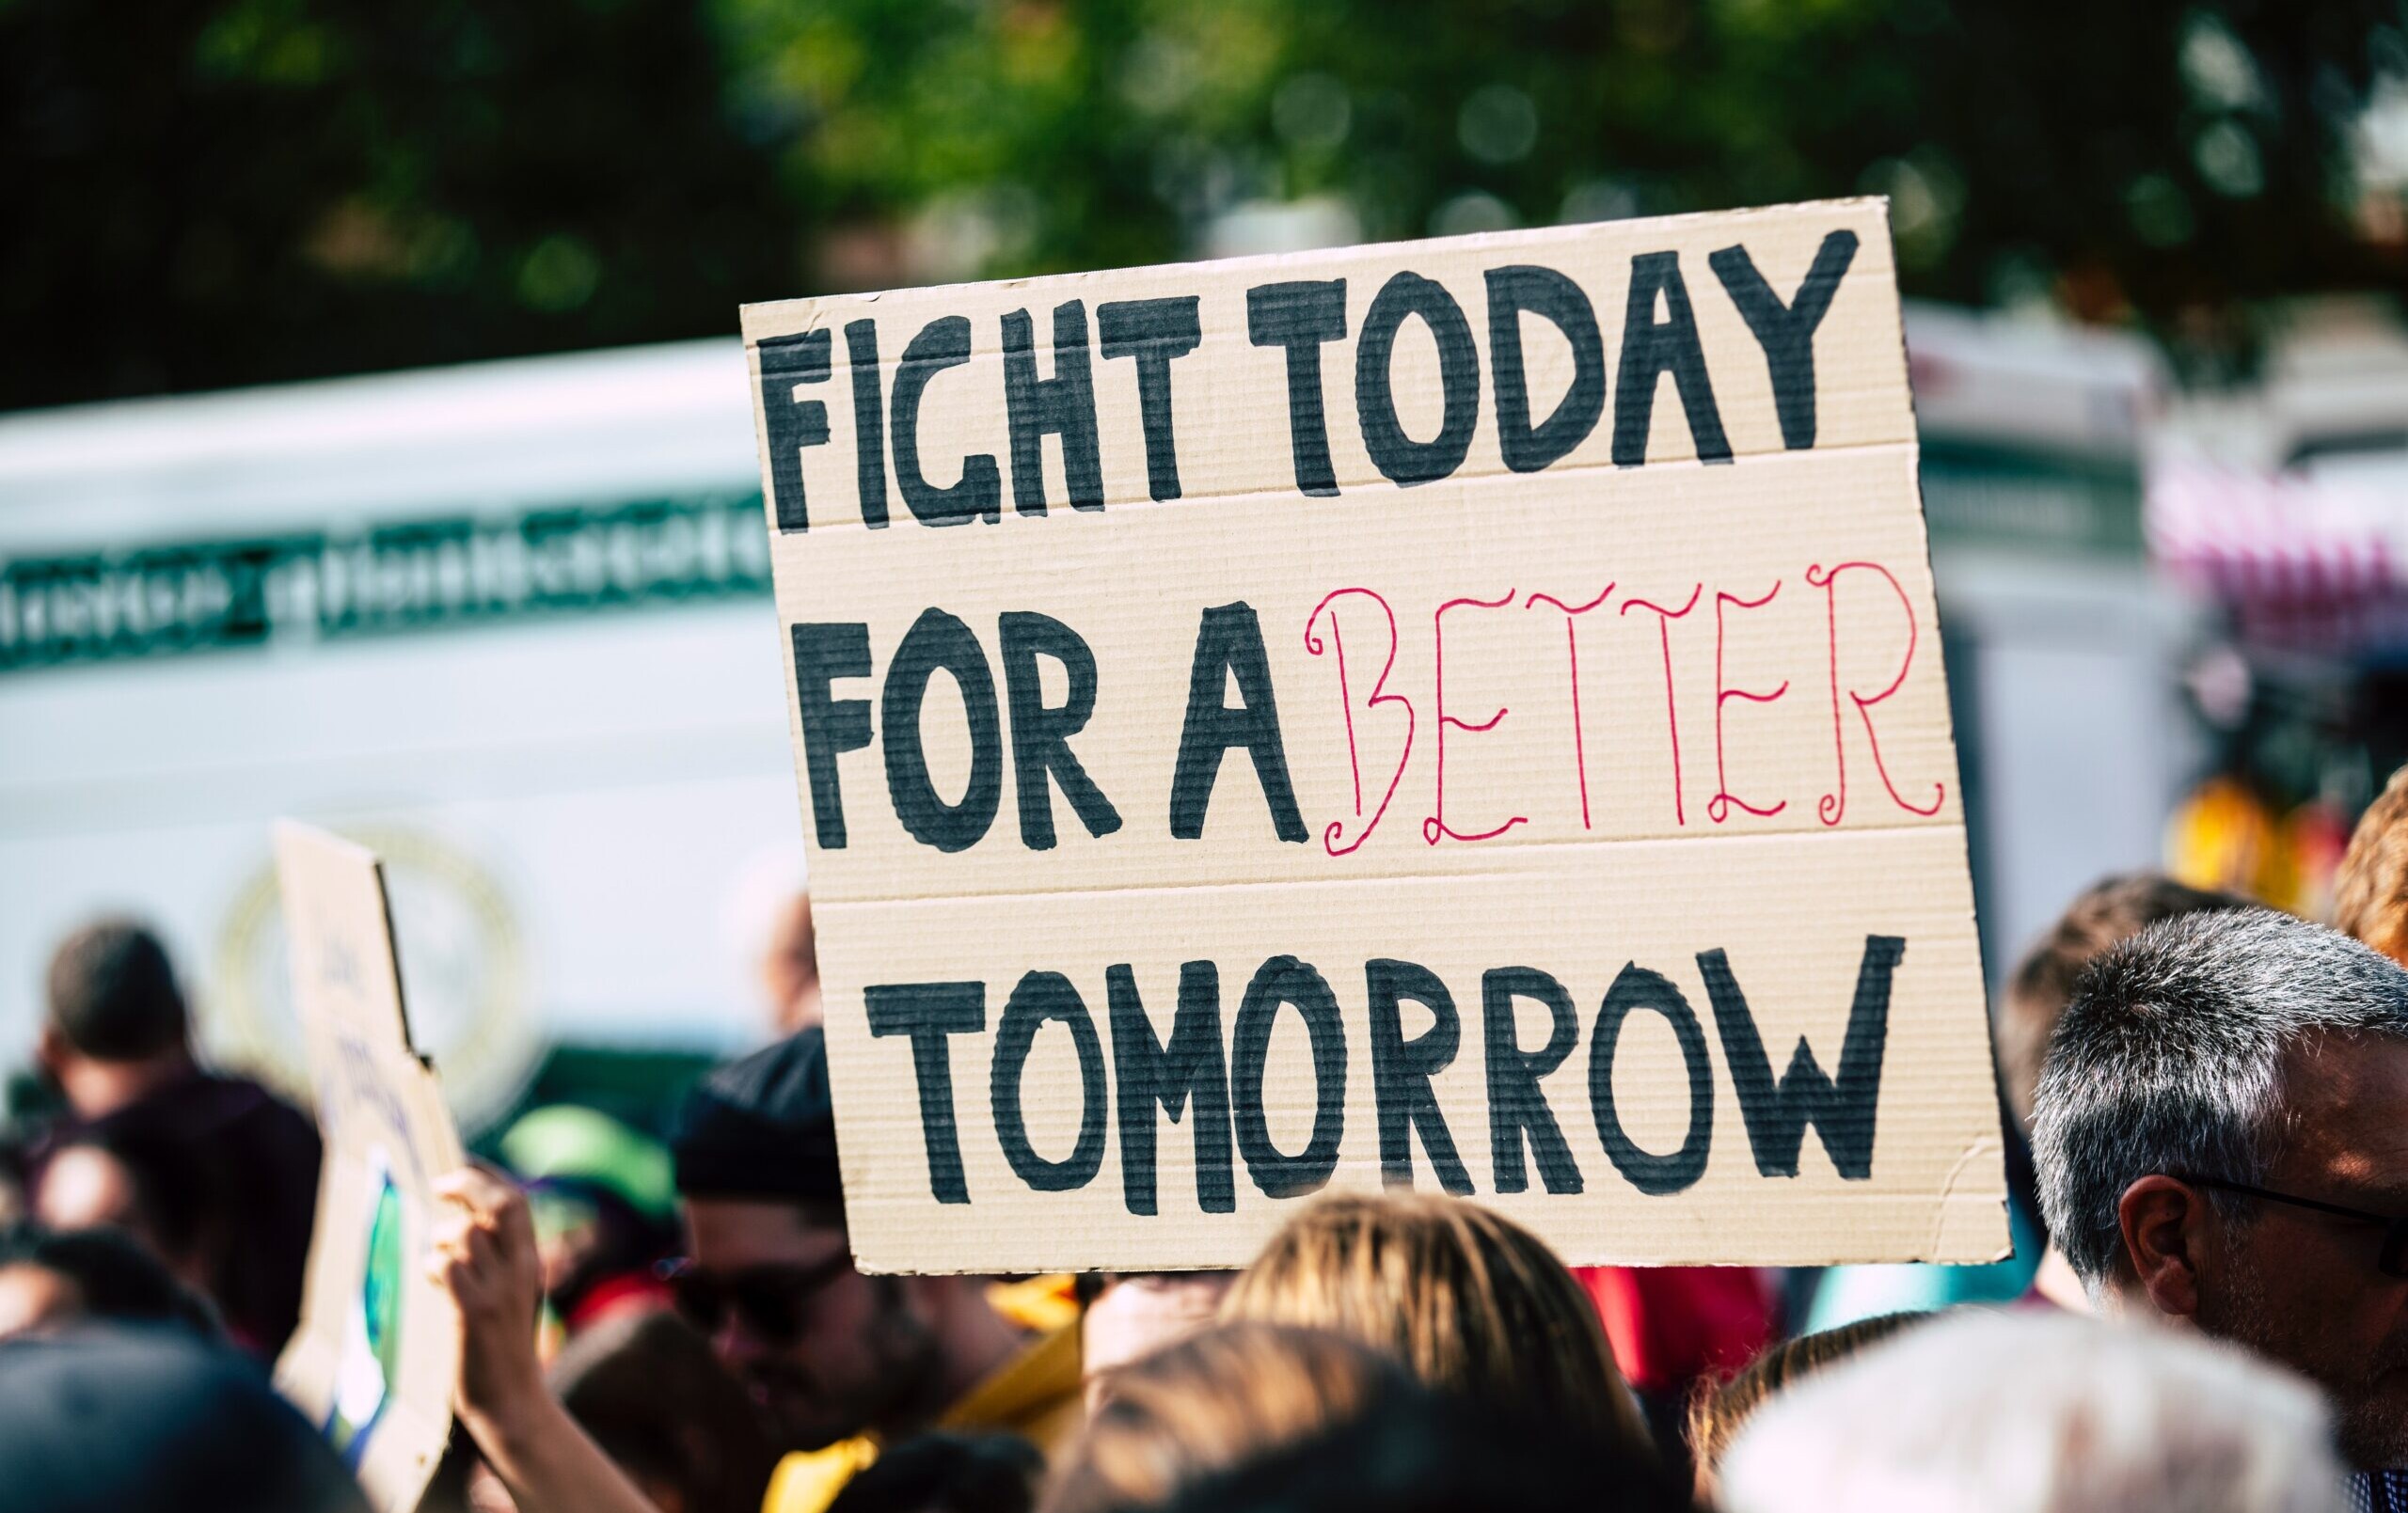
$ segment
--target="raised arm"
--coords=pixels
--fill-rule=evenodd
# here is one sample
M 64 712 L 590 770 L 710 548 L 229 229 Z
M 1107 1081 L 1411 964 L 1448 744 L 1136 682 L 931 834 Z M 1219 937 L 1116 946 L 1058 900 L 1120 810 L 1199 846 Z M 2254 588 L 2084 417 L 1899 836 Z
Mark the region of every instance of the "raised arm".
M 436 1188 L 445 1205 L 436 1227 L 429 1266 L 457 1302 L 461 1332 L 461 1373 L 456 1391 L 456 1414 L 522 1513 L 659 1513 L 656 1507 L 585 1433 L 548 1389 L 537 1356 L 534 1329 L 541 1300 L 541 1272 L 533 1226 L 524 1197 L 511 1182 L 473 1166 L 439 1180 Z

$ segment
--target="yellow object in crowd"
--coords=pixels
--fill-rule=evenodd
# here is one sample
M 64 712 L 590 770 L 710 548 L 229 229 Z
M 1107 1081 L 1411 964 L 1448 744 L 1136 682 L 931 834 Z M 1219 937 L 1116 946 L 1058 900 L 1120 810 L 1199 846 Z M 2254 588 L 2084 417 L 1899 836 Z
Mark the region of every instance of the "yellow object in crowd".
M 2205 780 L 2177 807 L 2167 825 L 2166 868 L 2176 880 L 2196 888 L 2224 890 L 2256 898 L 2265 898 L 2276 845 L 2274 820 L 2263 803 L 2239 780 L 2222 775 Z
M 1036 1333 L 1028 1346 L 974 1387 L 941 1418 L 935 1427 L 955 1432 L 1017 1433 L 1051 1457 L 1075 1434 L 1083 1416 L 1081 1337 L 1071 1277 L 1053 1274 L 990 1287 L 987 1297 L 998 1313 Z M 862 1435 L 815 1451 L 792 1453 L 780 1461 L 764 1500 L 764 1513 L 823 1513 L 847 1483 L 876 1461 L 879 1447 L 875 1438 Z

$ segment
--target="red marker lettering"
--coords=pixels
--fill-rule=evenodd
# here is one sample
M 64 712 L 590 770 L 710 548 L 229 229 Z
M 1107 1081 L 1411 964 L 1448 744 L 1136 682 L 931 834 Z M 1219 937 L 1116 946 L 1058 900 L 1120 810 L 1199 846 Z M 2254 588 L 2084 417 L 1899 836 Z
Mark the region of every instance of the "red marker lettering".
M 1472 842 L 1495 838 L 1518 824 L 1527 823 L 1527 816 L 1513 816 L 1489 830 L 1467 834 L 1456 831 L 1448 826 L 1444 817 L 1445 764 L 1448 728 L 1451 727 L 1475 733 L 1494 729 L 1509 711 L 1502 706 L 1485 722 L 1474 723 L 1454 718 L 1446 713 L 1444 681 L 1443 620 L 1446 611 L 1461 607 L 1494 608 L 1511 606 L 1515 592 L 1510 590 L 1495 602 L 1463 597 L 1442 603 L 1434 616 L 1434 644 L 1437 733 L 1435 812 L 1424 819 L 1421 829 L 1425 843 L 1434 846 L 1443 838 Z
M 1687 602 L 1676 611 L 1647 601 L 1634 599 L 1623 606 L 1619 613 L 1625 615 L 1635 608 L 1646 610 L 1659 615 L 1659 640 L 1662 650 L 1667 695 L 1668 726 L 1671 743 L 1676 823 L 1686 826 L 1673 673 L 1669 646 L 1669 619 L 1684 617 L 1693 609 L 1702 592 L 1702 583 L 1694 587 Z
M 1919 635 L 1911 601 L 1890 571 L 1877 563 L 1850 560 L 1825 571 L 1818 565 L 1807 568 L 1807 582 L 1827 591 L 1830 667 L 1836 768 L 1835 792 L 1824 795 L 1818 804 L 1818 816 L 1826 826 L 1836 826 L 1845 815 L 1846 797 L 1846 768 L 1838 665 L 1836 587 L 1840 575 L 1854 569 L 1877 573 L 1896 595 L 1908 617 L 1908 643 L 1896 675 L 1886 687 L 1869 697 L 1851 688 L 1846 695 L 1861 716 L 1878 776 L 1893 801 L 1902 810 L 1925 817 L 1936 813 L 1942 803 L 1944 785 L 1935 782 L 1933 798 L 1928 807 L 1917 807 L 1901 796 L 1886 769 L 1870 709 L 1899 692 L 1911 667 Z
M 1725 683 L 1724 654 L 1726 636 L 1724 607 L 1734 606 L 1747 610 L 1768 605 L 1779 591 L 1782 583 L 1778 579 L 1761 599 L 1749 600 L 1718 591 L 1716 605 L 1717 628 L 1715 732 L 1718 790 L 1706 808 L 1709 817 L 1717 826 L 1724 823 L 1733 805 L 1756 817 L 1778 814 L 1787 807 L 1785 798 L 1766 809 L 1751 804 L 1728 790 L 1724 748 L 1724 704 L 1735 699 L 1766 704 L 1784 696 L 1789 686 L 1787 679 L 1770 694 L 1731 687 Z
M 1385 660 L 1366 704 L 1367 711 L 1384 704 L 1402 704 L 1407 722 L 1403 744 L 1386 791 L 1370 818 L 1351 841 L 1344 841 L 1344 821 L 1332 821 L 1323 830 L 1324 846 L 1330 856 L 1347 855 L 1361 845 L 1381 822 L 1409 761 L 1417 721 L 1416 710 L 1407 697 L 1384 691 L 1400 645 L 1394 613 L 1381 595 L 1366 588 L 1340 589 L 1325 596 L 1307 619 L 1304 641 L 1309 655 L 1323 655 L 1325 644 L 1314 627 L 1326 615 L 1329 628 L 1329 647 L 1336 653 L 1354 788 L 1354 819 L 1363 820 L 1363 783 L 1346 658 L 1336 609 L 1338 600 L 1354 594 L 1369 600 L 1378 608 L 1386 627 L 1387 647 Z
M 1597 596 L 1587 604 L 1575 607 L 1551 595 L 1534 592 L 1526 598 L 1523 607 L 1528 608 L 1542 603 L 1554 607 L 1565 614 L 1570 677 L 1572 721 L 1579 797 L 1584 829 L 1591 828 L 1591 809 L 1586 780 L 1584 737 L 1580 705 L 1580 686 L 1577 658 L 1576 617 L 1599 607 L 1612 592 L 1616 585 L 1610 582 Z

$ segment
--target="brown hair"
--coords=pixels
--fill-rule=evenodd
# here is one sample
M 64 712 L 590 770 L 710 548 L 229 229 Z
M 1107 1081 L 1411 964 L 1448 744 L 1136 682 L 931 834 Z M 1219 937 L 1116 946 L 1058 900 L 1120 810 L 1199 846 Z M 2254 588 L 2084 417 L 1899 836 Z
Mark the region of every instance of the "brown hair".
M 673 1489 L 689 1513 L 751 1513 L 761 1506 L 780 1454 L 744 1389 L 717 1363 L 707 1339 L 672 1312 L 626 1315 L 598 1323 L 569 1341 L 548 1370 L 549 1384 L 567 1411 L 607 1455 L 657 1500 L 663 1489 Z
M 1101 1401 L 1061 1466 L 1043 1504 L 1045 1513 L 1104 1513 L 1110 1509 L 1158 1505 L 1195 1482 L 1355 1419 L 1384 1401 L 1413 1393 L 1411 1381 L 1396 1364 L 1362 1345 L 1325 1332 L 1257 1323 L 1225 1322 L 1106 1373 Z
M 110 918 L 89 922 L 62 940 L 51 957 L 46 979 L 49 1024 L 74 1052 L 103 1063 L 141 1063 L 184 1048 L 188 1033 L 187 1008 L 164 945 L 151 930 L 129 919 Z
M 2336 881 L 2336 927 L 2404 966 L 2408 966 L 2408 765 L 2395 772 L 2384 791 L 2360 818 L 2339 867 Z
M 1702 1381 L 1691 1399 L 1687 1417 L 1686 1439 L 1703 1488 L 1716 1474 L 1722 1456 L 1747 1422 L 1764 1404 L 1795 1383 L 1887 1340 L 1908 1327 L 1934 1316 L 1909 1311 L 1861 1319 L 1840 1327 L 1787 1340 L 1769 1347 L 1727 1382 Z
M 1994 1017 L 1994 1046 L 2004 1087 L 2018 1120 L 2029 1127 L 2036 1089 L 2051 1035 L 2068 1004 L 2083 971 L 2098 954 L 2162 920 L 2197 911 L 2246 907 L 2247 901 L 2227 893 L 2193 888 L 2157 873 L 2138 872 L 2103 877 L 2076 897 L 2051 930 L 2029 949 L 2015 969 Z
M 1328 1329 L 1389 1353 L 1426 1385 L 1558 1420 L 1574 1429 L 1645 1442 L 1647 1431 L 1612 1356 L 1592 1300 L 1543 1241 L 1497 1215 L 1460 1200 L 1425 1194 L 1323 1197 L 1291 1220 L 1239 1278 L 1223 1302 L 1221 1317 Z

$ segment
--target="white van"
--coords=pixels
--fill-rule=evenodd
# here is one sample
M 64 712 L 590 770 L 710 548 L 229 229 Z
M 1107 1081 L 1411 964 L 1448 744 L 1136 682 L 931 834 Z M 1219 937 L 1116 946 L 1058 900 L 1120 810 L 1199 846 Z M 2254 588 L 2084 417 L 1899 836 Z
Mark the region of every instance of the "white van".
M 508 1106 L 551 1040 L 719 1052 L 759 1037 L 768 1022 L 754 969 L 775 908 L 803 879 L 743 354 L 729 340 L 0 417 L 0 1065 L 22 1066 L 40 1018 L 40 973 L 58 937 L 100 910 L 124 910 L 156 922 L 175 952 L 217 1055 L 296 1076 L 266 832 L 273 816 L 297 814 L 366 839 L 388 858 L 414 1023 L 470 1127 Z
M 358 835 L 389 859 L 412 1015 L 471 1131 L 511 1105 L 547 1045 L 565 1043 L 718 1053 L 763 1034 L 768 1018 L 754 969 L 773 915 L 804 874 L 744 359 L 732 339 L 0 417 L 0 1066 L 21 1065 L 40 1022 L 41 969 L 57 938 L 99 910 L 122 908 L 157 922 L 180 958 L 219 1056 L 296 1075 L 266 841 L 271 818 L 293 813 Z M 2160 377 L 2137 341 L 2019 329 L 1925 307 L 1909 315 L 1940 591 L 1991 969 L 2099 872 L 2150 863 L 2183 761 L 2173 670 L 2180 629 L 2151 589 L 2140 536 L 2140 445 Z

